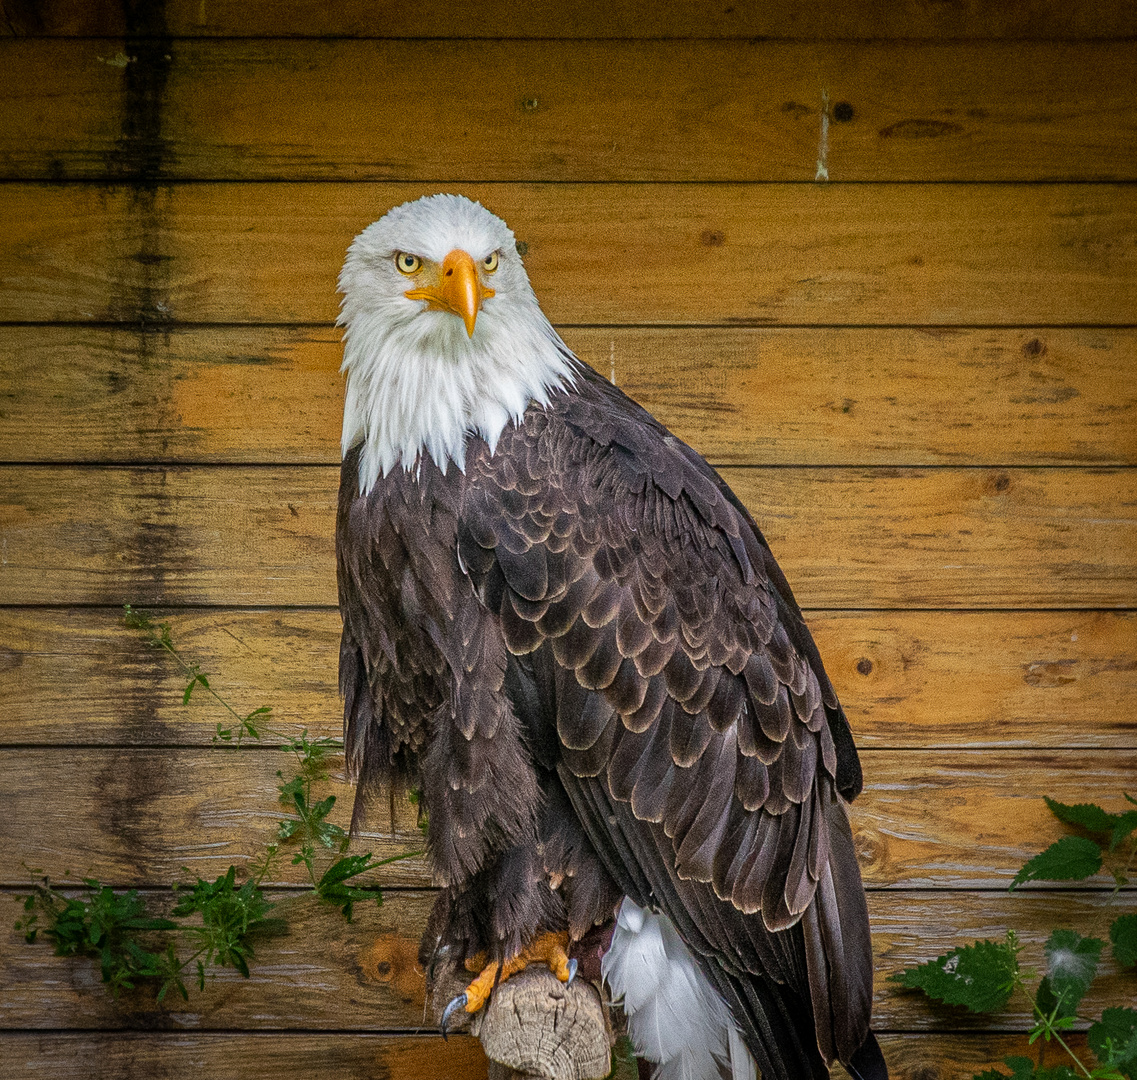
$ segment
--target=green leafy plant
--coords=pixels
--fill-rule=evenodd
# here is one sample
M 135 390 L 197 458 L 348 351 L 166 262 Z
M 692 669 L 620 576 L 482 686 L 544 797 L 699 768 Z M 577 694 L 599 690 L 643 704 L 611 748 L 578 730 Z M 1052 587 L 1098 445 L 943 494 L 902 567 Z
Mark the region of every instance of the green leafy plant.
M 991 1069 L 975 1076 L 978 1080 L 1096 1080 L 1137 1080 L 1137 1011 L 1129 1007 L 1108 1008 L 1088 1029 L 1087 1041 L 1097 1063 L 1084 1063 L 1063 1035 L 1086 1022 L 1078 1011 L 1099 969 L 1106 942 L 1100 937 L 1085 937 L 1071 929 L 1055 929 L 1045 944 L 1046 971 L 1032 993 L 1027 981 L 1037 976 L 1019 965 L 1022 946 L 1013 930 L 1001 941 L 981 941 L 954 949 L 931 961 L 890 976 L 890 980 L 924 992 L 929 998 L 980 1013 L 1000 1012 L 1017 992 L 1030 1002 L 1033 1020 L 1028 1041 L 1040 1046 L 1038 1062 L 1024 1057 L 1005 1057 L 1010 1074 Z M 1046 797 L 1046 804 L 1057 818 L 1087 835 L 1066 835 L 1026 863 L 1011 882 L 1011 890 L 1029 881 L 1086 880 L 1105 870 L 1114 879 L 1110 905 L 1128 882 L 1137 854 L 1137 809 L 1110 812 L 1095 804 L 1067 805 Z M 1114 917 L 1109 928 L 1110 951 L 1116 964 L 1123 968 L 1137 967 L 1137 912 Z M 1071 1063 L 1043 1068 L 1043 1047 L 1053 1041 L 1067 1053 Z M 1137 807 L 1137 800 L 1125 793 L 1125 800 Z
M 230 715 L 231 723 L 218 723 L 213 741 L 240 746 L 245 739 L 271 738 L 295 759 L 294 770 L 277 772 L 280 803 L 289 815 L 278 823 L 276 837 L 252 863 L 240 882 L 234 865 L 214 881 L 172 886 L 175 903 L 166 918 L 154 915 L 137 889 L 119 893 L 96 879 L 82 878 L 80 896 L 68 896 L 46 878 L 20 899 L 24 912 L 15 925 L 31 943 L 41 935 L 53 943 L 57 955 L 90 957 L 99 961 L 102 978 L 114 996 L 145 981 L 156 985 L 159 1001 L 173 988 L 187 998 L 186 973 L 193 972 L 197 988 L 203 989 L 210 968 L 231 966 L 248 978 L 255 937 L 287 932 L 286 920 L 269 915 L 279 905 L 267 899 L 261 885 L 279 854 L 292 847 L 292 865 L 304 865 L 311 883 L 307 894 L 337 906 L 350 923 L 357 901 L 383 902 L 380 887 L 359 881 L 360 876 L 397 860 L 421 854 L 417 851 L 376 860 L 371 853 L 347 855 L 350 838 L 343 828 L 327 820 L 337 797 L 314 798 L 313 786 L 328 778 L 327 757 L 342 746 L 339 740 L 283 733 L 270 728 L 271 706 L 260 706 L 247 713 L 240 712 L 219 694 L 198 664 L 185 659 L 174 645 L 170 623 L 157 623 L 127 604 L 125 611 L 126 626 L 141 632 L 149 645 L 168 654 L 187 680 L 181 702 L 188 706 L 198 686 Z

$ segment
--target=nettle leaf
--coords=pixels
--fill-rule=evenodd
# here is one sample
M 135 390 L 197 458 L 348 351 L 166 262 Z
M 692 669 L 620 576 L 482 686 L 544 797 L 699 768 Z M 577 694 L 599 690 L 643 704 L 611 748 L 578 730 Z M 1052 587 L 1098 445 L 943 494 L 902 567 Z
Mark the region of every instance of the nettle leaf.
M 1059 1018 L 1072 1018 L 1096 974 L 1104 942 L 1096 938 L 1084 938 L 1071 930 L 1055 930 L 1046 943 L 1045 950 L 1048 963 L 1048 974 L 1039 988 L 1037 1003 L 1042 1013 L 1047 1016 L 1054 1015 Z
M 1101 870 L 1103 861 L 1101 847 L 1093 841 L 1082 837 L 1068 836 L 1061 839 L 1027 862 L 1016 875 L 1009 888 L 1013 889 L 1029 880 L 1081 880 L 1092 876 Z
M 996 1012 L 1005 1006 L 1013 991 L 1014 979 L 1018 969 L 1016 945 L 1011 938 L 1004 942 L 981 941 L 955 949 L 929 962 L 890 977 L 890 979 L 910 988 L 922 989 L 929 997 L 951 1005 L 961 1005 L 976 1013 Z
M 1121 813 L 1111 813 L 1096 804 L 1066 804 L 1044 797 L 1049 809 L 1063 822 L 1080 827 L 1099 835 L 1110 835 L 1109 848 L 1113 850 L 1137 829 L 1137 810 L 1132 810 Z M 1127 801 L 1136 802 L 1131 796 L 1126 795 Z
M 1132 1080 L 1137 1080 L 1137 1011 L 1131 1008 L 1115 1008 L 1105 1009 L 1100 1021 L 1091 1026 L 1088 1032 L 1088 1042 L 1091 1049 L 1103 1066 L 1111 1067 Z
M 1114 959 L 1121 967 L 1130 967 L 1137 966 L 1137 913 L 1121 916 L 1113 921 L 1110 930 L 1110 938 Z

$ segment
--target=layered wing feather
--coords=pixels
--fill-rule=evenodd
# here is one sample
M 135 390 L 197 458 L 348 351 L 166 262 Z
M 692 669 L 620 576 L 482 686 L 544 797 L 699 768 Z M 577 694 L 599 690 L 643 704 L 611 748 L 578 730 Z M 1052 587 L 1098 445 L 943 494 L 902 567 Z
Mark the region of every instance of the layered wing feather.
M 457 533 L 459 561 L 486 609 L 498 616 L 505 646 L 514 657 L 541 656 L 545 721 L 555 725 L 564 787 L 609 873 L 639 903 L 663 907 L 694 950 L 717 960 L 726 998 L 756 1026 L 782 1025 L 782 1040 L 810 1042 L 790 1001 L 755 1000 L 749 972 L 785 986 L 801 1006 L 810 1001 L 825 1058 L 850 1057 L 867 1034 L 871 971 L 864 903 L 842 799 L 858 792 L 861 774 L 844 716 L 784 578 L 753 521 L 709 465 L 617 390 L 582 367 L 574 390 L 529 411 L 523 424 L 507 429 L 493 455 L 483 445 L 469 455 Z M 766 1076 L 780 1072 L 764 1052 L 758 1059 Z

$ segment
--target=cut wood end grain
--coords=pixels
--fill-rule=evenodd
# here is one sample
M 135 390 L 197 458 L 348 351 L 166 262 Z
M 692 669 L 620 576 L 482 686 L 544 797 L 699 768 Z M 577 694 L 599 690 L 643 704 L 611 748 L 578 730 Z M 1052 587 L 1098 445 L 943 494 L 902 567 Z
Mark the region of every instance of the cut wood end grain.
M 486 1008 L 469 1020 L 465 1013 L 458 1013 L 450 1029 L 466 1027 L 478 1037 L 490 1062 L 489 1080 L 598 1080 L 609 1075 L 611 1065 L 612 1030 L 598 988 L 581 977 L 566 986 L 542 965 L 532 965 L 500 985 L 494 991 Z M 438 969 L 431 984 L 431 1001 L 435 1019 L 439 1021 L 447 1003 L 463 989 L 470 976 L 450 966 Z

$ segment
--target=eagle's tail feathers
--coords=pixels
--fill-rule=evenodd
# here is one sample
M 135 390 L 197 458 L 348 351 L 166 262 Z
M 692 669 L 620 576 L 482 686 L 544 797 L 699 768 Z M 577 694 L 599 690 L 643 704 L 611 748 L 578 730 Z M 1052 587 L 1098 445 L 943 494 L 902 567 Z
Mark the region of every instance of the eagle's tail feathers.
M 888 1068 L 879 1045 L 874 1034 L 870 1031 L 864 1042 L 845 1065 L 847 1070 L 855 1080 L 889 1080 Z
M 638 1055 L 657 1064 L 654 1080 L 756 1080 L 756 1067 L 724 1002 L 710 983 L 665 916 L 647 911 L 626 898 L 622 904 L 610 947 L 602 962 L 603 974 L 615 999 L 622 999 L 630 1037 Z
M 872 1003 L 872 956 L 864 894 L 846 811 L 841 799 L 831 798 L 826 809 L 829 826 L 830 857 L 817 886 L 815 897 L 802 920 L 808 974 L 818 1042 L 825 1060 L 849 1062 L 866 1042 Z

